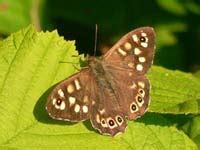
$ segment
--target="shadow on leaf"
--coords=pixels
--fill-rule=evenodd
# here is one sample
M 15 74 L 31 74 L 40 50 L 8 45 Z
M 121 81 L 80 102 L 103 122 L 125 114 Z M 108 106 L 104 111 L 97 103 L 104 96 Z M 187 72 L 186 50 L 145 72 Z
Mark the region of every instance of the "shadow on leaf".
M 48 114 L 45 109 L 47 99 L 50 92 L 51 92 L 55 85 L 54 85 L 44 92 L 44 94 L 40 97 L 35 106 L 34 109 L 33 113 L 36 119 L 40 122 L 51 124 L 67 125 L 71 125 L 76 124 L 76 122 L 72 122 L 64 121 L 56 120 L 49 117 Z
M 83 122 L 83 123 L 88 130 L 93 131 L 99 134 L 100 134 L 97 130 L 93 128 L 91 123 L 90 120 L 87 120 Z
M 73 125 L 77 123 L 83 123 L 88 130 L 93 131 L 97 133 L 99 132 L 93 128 L 89 120 L 87 120 L 83 122 L 73 122 L 57 120 L 53 119 L 48 116 L 48 114 L 45 109 L 47 99 L 49 94 L 55 86 L 56 85 L 54 85 L 44 92 L 44 94 L 40 97 L 35 106 L 34 109 L 33 113 L 36 119 L 40 122 L 50 124 L 68 125 Z

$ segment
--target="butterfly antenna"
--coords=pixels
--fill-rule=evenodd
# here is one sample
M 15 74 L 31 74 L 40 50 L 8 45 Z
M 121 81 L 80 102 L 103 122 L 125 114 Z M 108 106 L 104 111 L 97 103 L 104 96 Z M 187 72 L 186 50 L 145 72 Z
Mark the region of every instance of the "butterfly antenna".
M 96 23 L 95 26 L 95 37 L 94 50 L 94 57 L 96 54 L 97 42 L 97 35 L 98 27 Z

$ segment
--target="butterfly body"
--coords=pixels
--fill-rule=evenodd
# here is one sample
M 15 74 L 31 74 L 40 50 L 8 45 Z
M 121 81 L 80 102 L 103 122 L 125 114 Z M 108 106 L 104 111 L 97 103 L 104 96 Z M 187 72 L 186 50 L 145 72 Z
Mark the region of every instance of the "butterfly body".
M 126 119 L 132 120 L 144 114 L 149 104 L 150 95 L 149 97 L 150 84 L 149 81 L 145 75 L 152 63 L 153 59 L 155 44 L 155 34 L 152 28 L 148 27 L 143 27 L 132 31 L 127 34 L 105 54 L 101 58 L 89 57 L 88 62 L 88 67 L 73 75 L 65 80 L 61 81 L 53 90 L 49 96 L 46 106 L 46 110 L 51 117 L 55 119 L 69 121 L 74 121 L 76 122 L 90 119 L 93 127 L 103 134 L 108 134 L 113 136 L 119 133 L 124 132 L 127 125 Z

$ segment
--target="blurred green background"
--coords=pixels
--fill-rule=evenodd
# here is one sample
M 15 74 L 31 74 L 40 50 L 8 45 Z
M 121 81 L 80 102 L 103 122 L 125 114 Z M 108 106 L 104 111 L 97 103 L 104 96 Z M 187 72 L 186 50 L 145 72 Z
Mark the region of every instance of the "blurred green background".
M 176 69 L 188 72 L 197 72 L 200 68 L 200 0 L 140 0 L 136 1 L 132 0 L 98 0 L 74 0 L 72 1 L 62 0 L 0 0 L 0 40 L 4 39 L 12 33 L 33 23 L 38 30 L 50 31 L 57 29 L 60 35 L 64 36 L 66 40 L 76 40 L 76 46 L 80 53 L 88 53 L 92 56 L 94 52 L 95 28 L 96 23 L 98 26 L 98 40 L 97 47 L 98 51 L 97 55 L 100 55 L 100 52 L 105 52 L 126 33 L 138 27 L 145 26 L 151 26 L 155 28 L 157 36 L 156 41 L 156 46 L 157 46 L 154 64 L 165 67 L 169 69 Z

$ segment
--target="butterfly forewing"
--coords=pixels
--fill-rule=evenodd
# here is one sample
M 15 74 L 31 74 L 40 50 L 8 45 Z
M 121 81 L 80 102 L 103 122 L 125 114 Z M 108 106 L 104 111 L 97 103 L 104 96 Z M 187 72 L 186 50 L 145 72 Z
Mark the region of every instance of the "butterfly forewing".
M 142 75 L 146 73 L 150 67 L 153 61 L 154 52 L 155 46 L 155 33 L 152 27 L 143 27 L 132 31 L 128 33 L 119 40 L 103 57 L 103 60 L 107 63 L 109 63 L 115 66 L 119 66 L 123 68 L 130 68 L 137 74 Z
M 154 55 L 155 43 L 155 34 L 153 29 L 149 27 L 142 27 L 144 28 L 139 28 L 130 32 L 120 39 L 103 57 L 107 74 L 112 80 L 110 81 L 116 92 L 116 97 L 118 97 L 118 103 L 120 104 L 121 108 L 125 114 L 128 119 L 135 119 L 145 113 L 149 104 L 149 100 L 150 98 L 149 94 L 150 86 L 149 80 L 146 78 L 145 74 L 151 66 L 153 59 Z
M 91 83 L 92 81 L 90 69 L 83 69 L 78 73 L 74 75 L 63 81 L 55 87 L 49 96 L 46 106 L 46 109 L 49 114 L 52 118 L 60 120 L 73 121 L 80 121 L 84 120 L 89 119 L 90 114 L 91 110 L 91 98 L 90 98 L 92 93 L 91 91 L 92 85 Z

